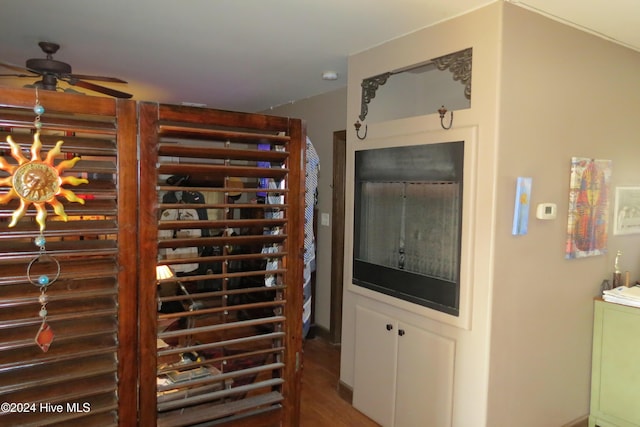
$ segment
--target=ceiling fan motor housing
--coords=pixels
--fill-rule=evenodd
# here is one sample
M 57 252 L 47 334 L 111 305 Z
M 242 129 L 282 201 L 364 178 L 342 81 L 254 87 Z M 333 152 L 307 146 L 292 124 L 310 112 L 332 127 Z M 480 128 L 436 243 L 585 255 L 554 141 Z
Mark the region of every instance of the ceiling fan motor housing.
M 28 69 L 36 71 L 40 73 L 57 74 L 71 74 L 72 70 L 70 65 L 66 63 L 59 61 L 51 59 L 46 59 L 34 58 L 26 60 L 26 66 Z
M 42 76 L 42 80 L 35 82 L 35 86 L 47 90 L 52 91 L 56 91 L 57 85 L 57 80 L 55 76 L 48 74 L 43 74 Z

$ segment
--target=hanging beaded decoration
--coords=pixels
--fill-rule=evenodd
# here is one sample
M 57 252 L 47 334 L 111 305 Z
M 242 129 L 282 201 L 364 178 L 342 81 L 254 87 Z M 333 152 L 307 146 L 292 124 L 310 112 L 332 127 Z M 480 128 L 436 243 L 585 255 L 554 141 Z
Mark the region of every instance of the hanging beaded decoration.
M 43 235 L 41 234 L 35 238 L 34 242 L 39 248 L 39 255 L 30 262 L 27 268 L 27 276 L 30 283 L 36 286 L 40 287 L 41 293 L 39 297 L 39 301 L 41 308 L 39 312 L 39 316 L 42 320 L 40 327 L 36 335 L 35 340 L 36 344 L 41 348 L 43 352 L 47 352 L 55 336 L 52 329 L 47 322 L 47 309 L 48 297 L 46 293 L 48 287 L 56 281 L 60 274 L 60 265 L 57 259 L 47 254 L 45 246 L 46 241 Z M 37 277 L 37 280 L 32 277 L 32 269 L 35 263 L 52 263 L 55 267 L 55 272 L 53 278 L 46 274 L 42 274 Z
M 45 291 L 60 277 L 60 263 L 56 258 L 48 254 L 45 247 L 46 241 L 44 235 L 47 213 L 46 204 L 51 205 L 55 213 L 65 221 L 69 220 L 62 204 L 55 196 L 63 196 L 69 201 L 84 204 L 84 200 L 61 186 L 65 184 L 77 185 L 88 183 L 88 180 L 69 176 L 60 176 L 63 171 L 72 167 L 81 159 L 77 157 L 70 160 L 61 161 L 58 165 L 54 165 L 54 160 L 61 152 L 62 140 L 58 141 L 53 149 L 48 152 L 45 161 L 41 159 L 40 152 L 42 145 L 40 139 L 41 122 L 40 117 L 45 111 L 38 98 L 38 92 L 36 88 L 36 102 L 33 110 L 36 115 L 34 122 L 35 131 L 31 151 L 31 160 L 24 157 L 19 145 L 15 143 L 10 135 L 5 138 L 11 149 L 11 156 L 18 162 L 17 166 L 9 163 L 0 156 L 0 169 L 9 173 L 10 177 L 0 178 L 0 186 L 10 186 L 9 192 L 0 196 L 0 204 L 7 203 L 10 199 L 19 198 L 20 206 L 14 210 L 9 227 L 14 227 L 25 214 L 30 204 L 34 205 L 37 211 L 36 218 L 40 231 L 34 242 L 39 249 L 39 253 L 27 266 L 27 278 L 30 283 L 40 288 L 41 293 L 39 299 L 41 306 L 39 317 L 43 320 L 34 341 L 44 352 L 48 350 L 54 338 L 54 333 L 47 321 L 47 309 L 48 297 Z

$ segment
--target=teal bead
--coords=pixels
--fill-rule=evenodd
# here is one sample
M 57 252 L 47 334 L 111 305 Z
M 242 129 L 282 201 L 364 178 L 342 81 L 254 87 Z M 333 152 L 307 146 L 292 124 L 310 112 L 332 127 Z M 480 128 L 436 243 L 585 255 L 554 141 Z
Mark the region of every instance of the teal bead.
M 38 283 L 41 285 L 45 285 L 49 284 L 49 277 L 45 275 L 43 275 L 38 278 Z
M 39 236 L 35 238 L 34 242 L 36 246 L 41 247 L 45 245 L 46 244 L 46 240 L 44 236 Z
M 33 111 L 38 115 L 40 115 L 44 113 L 45 111 L 44 107 L 42 105 L 38 104 L 37 103 L 34 107 Z
M 42 128 L 42 123 L 40 121 L 36 121 L 34 124 L 34 127 L 39 130 L 40 129 Z

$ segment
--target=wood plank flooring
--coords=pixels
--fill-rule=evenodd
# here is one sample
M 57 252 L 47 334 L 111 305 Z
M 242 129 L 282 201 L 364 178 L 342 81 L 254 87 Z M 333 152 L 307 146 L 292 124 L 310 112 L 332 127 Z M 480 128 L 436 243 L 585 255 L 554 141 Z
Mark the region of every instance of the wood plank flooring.
M 340 348 L 332 345 L 323 339 L 317 337 L 304 341 L 304 350 L 301 401 L 301 427 L 379 427 L 379 425 L 355 409 L 338 394 L 337 387 L 339 380 Z

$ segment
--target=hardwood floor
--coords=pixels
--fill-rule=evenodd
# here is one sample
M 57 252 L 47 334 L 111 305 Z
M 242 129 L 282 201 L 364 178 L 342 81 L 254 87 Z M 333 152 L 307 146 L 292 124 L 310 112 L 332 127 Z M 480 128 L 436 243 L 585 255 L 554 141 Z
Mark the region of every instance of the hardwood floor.
M 355 409 L 347 402 L 339 396 L 337 389 L 339 378 L 340 354 L 340 348 L 332 345 L 323 339 L 318 337 L 304 341 L 304 360 L 302 380 L 301 409 L 301 427 L 379 427 L 379 425 Z

